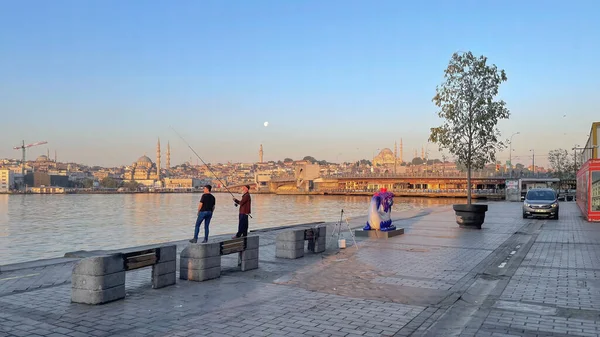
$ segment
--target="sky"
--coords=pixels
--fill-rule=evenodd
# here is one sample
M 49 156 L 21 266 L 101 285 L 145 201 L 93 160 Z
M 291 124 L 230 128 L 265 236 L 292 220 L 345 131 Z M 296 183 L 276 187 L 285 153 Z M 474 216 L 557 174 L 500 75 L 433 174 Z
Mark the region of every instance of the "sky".
M 504 140 L 513 136 L 513 162 L 530 163 L 534 152 L 537 164 L 544 164 L 549 150 L 585 144 L 592 122 L 600 120 L 596 98 L 599 91 L 600 29 L 600 2 L 594 1 L 399 1 L 311 0 L 195 1 L 40 0 L 0 2 L 0 158 L 20 158 L 20 152 L 12 148 L 19 144 L 47 140 L 48 144 L 28 149 L 28 160 L 56 150 L 58 161 L 107 166 L 129 165 L 144 154 L 155 160 L 157 138 L 161 140 L 163 164 L 168 141 L 171 146 L 171 165 L 197 160 L 187 143 L 207 162 L 257 162 L 259 146 L 263 143 L 265 160 L 301 159 L 307 155 L 331 161 L 352 161 L 372 158 L 374 152 L 403 140 L 405 161 L 410 159 L 425 146 L 431 158 L 441 158 L 436 144 L 427 143 L 430 128 L 441 124 L 431 99 L 453 52 L 468 51 L 484 56 L 506 72 L 509 80 L 501 85 L 499 99 L 505 100 L 511 112 L 510 119 L 498 123 Z M 508 160 L 509 151 L 497 153 L 498 160 Z

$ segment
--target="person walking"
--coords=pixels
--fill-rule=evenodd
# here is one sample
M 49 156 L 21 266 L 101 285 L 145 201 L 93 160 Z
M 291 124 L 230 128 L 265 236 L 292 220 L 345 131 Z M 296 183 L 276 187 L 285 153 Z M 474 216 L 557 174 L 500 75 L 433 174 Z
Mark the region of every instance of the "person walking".
M 204 221 L 205 234 L 202 243 L 206 243 L 208 241 L 209 231 L 209 226 L 215 207 L 216 202 L 215 198 L 211 193 L 212 186 L 207 184 L 204 188 L 204 193 L 201 198 L 198 207 L 198 213 L 196 222 L 195 227 L 194 238 L 188 241 L 192 243 L 197 243 L 200 227 L 201 223 Z
M 231 238 L 236 238 L 243 237 L 247 236 L 248 232 L 249 222 L 249 216 L 251 213 L 251 198 L 249 192 L 250 186 L 246 185 L 242 187 L 242 192 L 243 194 L 241 200 L 239 200 L 234 197 L 233 199 L 236 205 L 239 205 L 239 217 L 238 232 Z

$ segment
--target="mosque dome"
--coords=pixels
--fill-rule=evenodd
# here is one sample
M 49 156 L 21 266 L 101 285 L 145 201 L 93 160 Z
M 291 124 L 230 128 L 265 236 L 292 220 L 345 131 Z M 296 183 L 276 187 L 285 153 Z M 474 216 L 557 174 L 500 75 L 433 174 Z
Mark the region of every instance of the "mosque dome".
M 41 155 L 37 157 L 36 160 L 38 162 L 44 162 L 49 160 L 47 156 L 45 155 Z
M 152 160 L 148 157 L 144 155 L 139 158 L 138 159 L 136 162 L 137 166 L 142 166 L 149 167 L 153 165 L 153 164 Z
M 381 150 L 380 155 L 385 156 L 389 156 L 389 155 L 393 156 L 393 152 L 388 148 L 383 148 L 385 149 Z
M 374 159 L 374 164 L 377 165 L 381 165 L 394 164 L 396 160 L 394 154 L 391 149 L 387 148 L 383 148 L 379 153 Z

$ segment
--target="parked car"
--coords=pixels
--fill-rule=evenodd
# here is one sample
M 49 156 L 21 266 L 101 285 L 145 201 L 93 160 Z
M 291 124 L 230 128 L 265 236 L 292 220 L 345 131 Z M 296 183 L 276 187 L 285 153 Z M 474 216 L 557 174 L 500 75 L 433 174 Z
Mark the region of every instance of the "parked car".
M 535 188 L 527 191 L 523 205 L 523 218 L 527 218 L 529 216 L 541 216 L 548 217 L 552 219 L 559 219 L 559 203 L 557 198 L 557 194 L 552 188 Z

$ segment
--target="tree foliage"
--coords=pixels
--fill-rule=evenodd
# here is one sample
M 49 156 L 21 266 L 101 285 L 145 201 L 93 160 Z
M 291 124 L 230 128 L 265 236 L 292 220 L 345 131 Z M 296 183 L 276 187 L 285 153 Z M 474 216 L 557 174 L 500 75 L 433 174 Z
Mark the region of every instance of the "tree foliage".
M 285 158 L 283 162 L 286 163 L 295 161 L 291 158 Z
M 554 174 L 558 178 L 563 179 L 574 176 L 574 165 L 573 158 L 569 154 L 567 150 L 563 149 L 557 149 L 549 151 L 548 156 L 548 160 L 551 168 Z
M 411 163 L 414 165 L 420 165 L 424 163 L 424 160 L 423 159 L 419 157 L 416 157 L 412 159 Z
M 100 181 L 100 185 L 106 188 L 116 188 L 119 186 L 119 182 L 116 180 L 110 177 L 105 177 Z
M 488 65 L 486 56 L 475 56 L 470 52 L 453 54 L 447 68 L 444 72 L 444 81 L 441 85 L 436 87 L 436 94 L 432 100 L 439 109 L 437 115 L 446 121 L 440 126 L 432 128 L 429 141 L 439 144 L 440 150 L 446 149 L 455 156 L 457 164 L 462 164 L 467 170 L 468 190 L 467 188 L 468 204 L 471 204 L 471 173 L 473 169 L 483 169 L 486 163 L 495 162 L 495 153 L 506 146 L 499 138 L 501 134 L 496 124 L 502 119 L 508 119 L 510 114 L 503 100 L 495 100 L 501 83 L 506 81 L 507 77 L 504 70 L 498 70 L 496 65 Z
M 93 186 L 94 180 L 89 178 L 86 178 L 81 181 L 81 186 L 85 188 L 92 188 Z
M 137 191 L 140 185 L 139 183 L 133 180 L 122 183 L 123 184 L 123 188 L 127 189 L 131 191 Z

